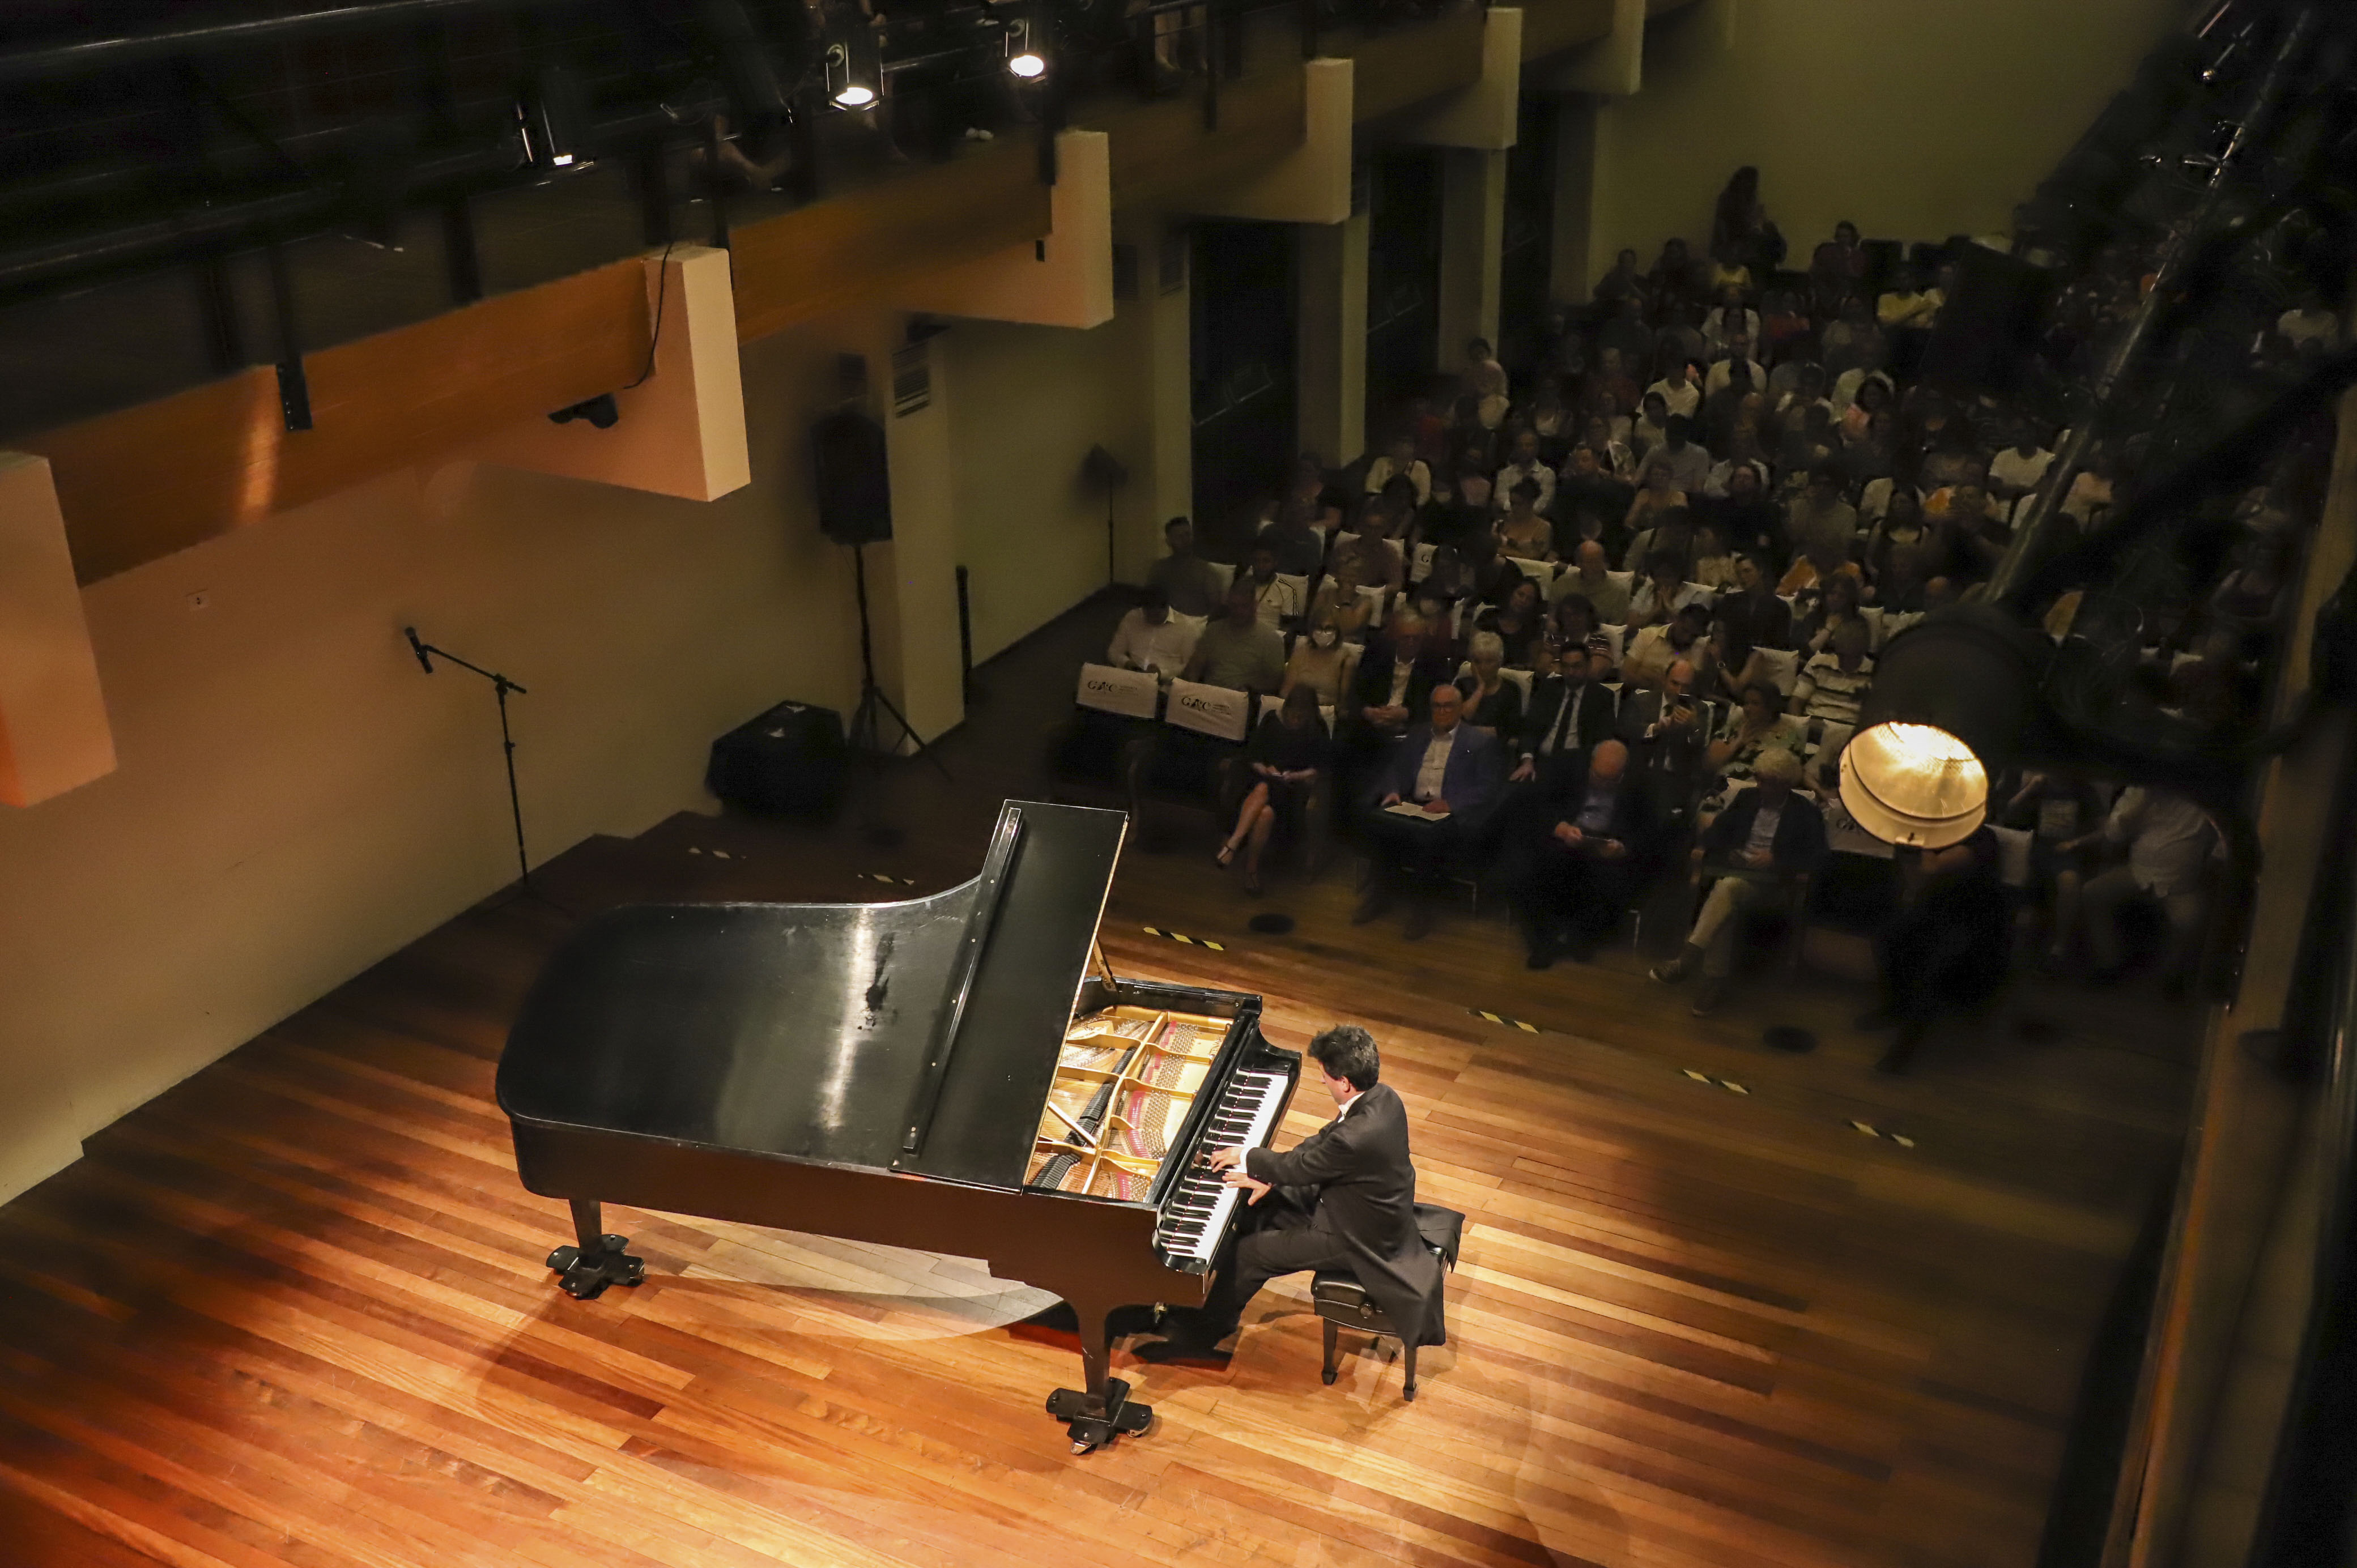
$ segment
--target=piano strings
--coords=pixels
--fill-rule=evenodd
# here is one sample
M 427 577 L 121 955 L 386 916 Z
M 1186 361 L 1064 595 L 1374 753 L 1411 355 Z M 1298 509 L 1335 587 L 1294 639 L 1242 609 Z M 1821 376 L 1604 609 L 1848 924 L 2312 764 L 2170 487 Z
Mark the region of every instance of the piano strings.
M 1027 1187 L 1136 1201 L 1148 1191 L 1217 1057 L 1230 1021 L 1208 1015 L 1175 1014 L 1124 1004 L 1075 1018 L 1069 1028 L 1038 1133 Z

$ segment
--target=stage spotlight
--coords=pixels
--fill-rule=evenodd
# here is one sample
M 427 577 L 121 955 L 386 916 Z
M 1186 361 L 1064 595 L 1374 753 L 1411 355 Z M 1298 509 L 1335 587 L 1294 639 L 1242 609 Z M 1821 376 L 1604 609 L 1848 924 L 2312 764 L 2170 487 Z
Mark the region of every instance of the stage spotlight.
M 1854 736 L 1841 757 L 1840 787 L 1843 803 L 1863 829 L 1894 844 L 1936 849 L 1959 842 L 1982 824 L 1992 779 L 2020 756 L 2048 750 L 2050 722 L 2038 693 L 2040 676 L 2052 658 L 2052 645 L 2039 631 L 1988 606 L 1970 605 L 1944 610 L 1891 639 L 1878 661 Z
M 517 110 L 526 156 L 533 166 L 548 171 L 570 171 L 592 166 L 587 153 L 588 117 L 586 95 L 578 79 L 565 68 L 552 66 L 539 71 L 518 100 Z
M 1047 68 L 1045 59 L 1035 53 L 1026 50 L 1009 57 L 1007 70 L 1017 77 L 1026 80 L 1036 80 L 1045 73 Z
M 855 72 L 852 52 L 843 42 L 829 44 L 824 57 L 825 86 L 830 100 L 836 107 L 847 110 L 859 110 L 870 107 L 877 102 L 877 92 L 874 85 L 859 79 Z

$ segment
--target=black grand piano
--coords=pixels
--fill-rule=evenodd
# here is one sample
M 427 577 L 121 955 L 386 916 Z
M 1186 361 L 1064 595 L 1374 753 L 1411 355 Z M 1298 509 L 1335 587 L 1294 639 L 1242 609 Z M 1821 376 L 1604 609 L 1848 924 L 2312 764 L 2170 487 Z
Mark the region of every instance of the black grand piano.
M 983 1259 L 995 1275 L 1056 1294 L 1076 1312 L 1086 1386 L 1048 1399 L 1079 1452 L 1146 1427 L 1152 1415 L 1108 1369 L 1108 1314 L 1127 1304 L 1200 1305 L 1238 1198 L 1200 1163 L 1211 1147 L 1265 1143 L 1297 1086 L 1301 1059 L 1260 1037 L 1260 997 L 1090 973 L 1095 935 L 1125 832 L 1122 812 L 1009 800 L 975 879 L 930 897 L 874 905 L 704 904 L 624 906 L 589 920 L 550 961 L 525 1000 L 499 1065 L 498 1101 L 511 1120 L 522 1181 L 533 1192 L 570 1200 L 577 1240 L 550 1256 L 565 1290 L 583 1299 L 644 1278 L 623 1237 L 603 1233 L 600 1204 L 610 1202 Z

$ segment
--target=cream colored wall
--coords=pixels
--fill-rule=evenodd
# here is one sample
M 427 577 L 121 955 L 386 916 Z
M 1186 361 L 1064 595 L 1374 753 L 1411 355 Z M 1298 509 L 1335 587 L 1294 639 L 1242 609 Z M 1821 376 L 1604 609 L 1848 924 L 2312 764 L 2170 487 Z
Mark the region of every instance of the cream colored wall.
M 948 346 L 959 563 L 968 567 L 974 658 L 985 660 L 1107 584 L 1107 499 L 1082 480 L 1082 463 L 1092 445 L 1102 444 L 1135 474 L 1144 465 L 1147 437 L 1138 366 L 1125 350 L 1129 316 L 1143 305 L 1125 301 L 1114 322 L 1086 329 L 963 320 L 935 344 Z M 1133 481 L 1114 503 L 1124 512 L 1147 505 L 1146 487 Z
M 1582 293 L 1623 245 L 1636 248 L 1649 263 L 1665 237 L 1681 233 L 1699 247 L 1707 238 L 1714 199 L 1735 166 L 1759 166 L 1763 199 L 1791 244 L 1791 264 L 1803 266 L 1812 247 L 1845 218 L 1870 237 L 1938 241 L 1953 232 L 1997 232 L 2165 33 L 2184 20 L 2185 0 L 1705 0 L 1648 27 L 1639 93 L 1605 102 L 1596 114 L 1596 213 Z
M 849 708 L 857 681 L 847 553 L 817 534 L 801 433 L 834 368 L 813 338 L 790 333 L 747 347 L 744 364 L 754 482 L 719 501 L 701 503 L 473 464 L 404 472 L 93 585 L 84 602 L 121 762 L 114 773 L 35 808 L 0 811 L 0 1199 L 72 1161 L 80 1140 L 511 879 L 513 863 L 493 700 L 486 683 L 460 670 L 422 674 L 398 634 L 404 624 L 530 688 L 512 703 L 525 823 L 536 862 L 594 832 L 633 833 L 680 809 L 705 804 L 700 779 L 712 737 L 785 696 Z

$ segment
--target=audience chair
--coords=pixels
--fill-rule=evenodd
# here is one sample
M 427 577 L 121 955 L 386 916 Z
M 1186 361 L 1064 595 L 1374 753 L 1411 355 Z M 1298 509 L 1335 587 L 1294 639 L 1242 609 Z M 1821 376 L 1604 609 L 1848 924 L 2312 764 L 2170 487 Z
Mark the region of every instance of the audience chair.
M 1354 1274 L 1345 1268 L 1317 1271 L 1312 1281 L 1312 1301 L 1323 1323 L 1324 1354 L 1321 1380 L 1330 1387 L 1339 1376 L 1339 1335 L 1343 1328 L 1370 1335 L 1375 1344 L 1387 1337 L 1401 1341 L 1405 1351 L 1405 1401 L 1415 1400 L 1417 1346 L 1406 1343 L 1394 1325 L 1378 1309 Z M 1415 1204 L 1415 1219 L 1420 1240 L 1442 1264 L 1442 1290 L 1447 1273 L 1456 1267 L 1466 1216 L 1437 1205 Z
M 1553 564 L 1528 558 L 1506 557 L 1508 563 L 1517 568 L 1524 577 L 1535 582 L 1541 589 L 1543 597 L 1553 583 L 1556 569 Z

